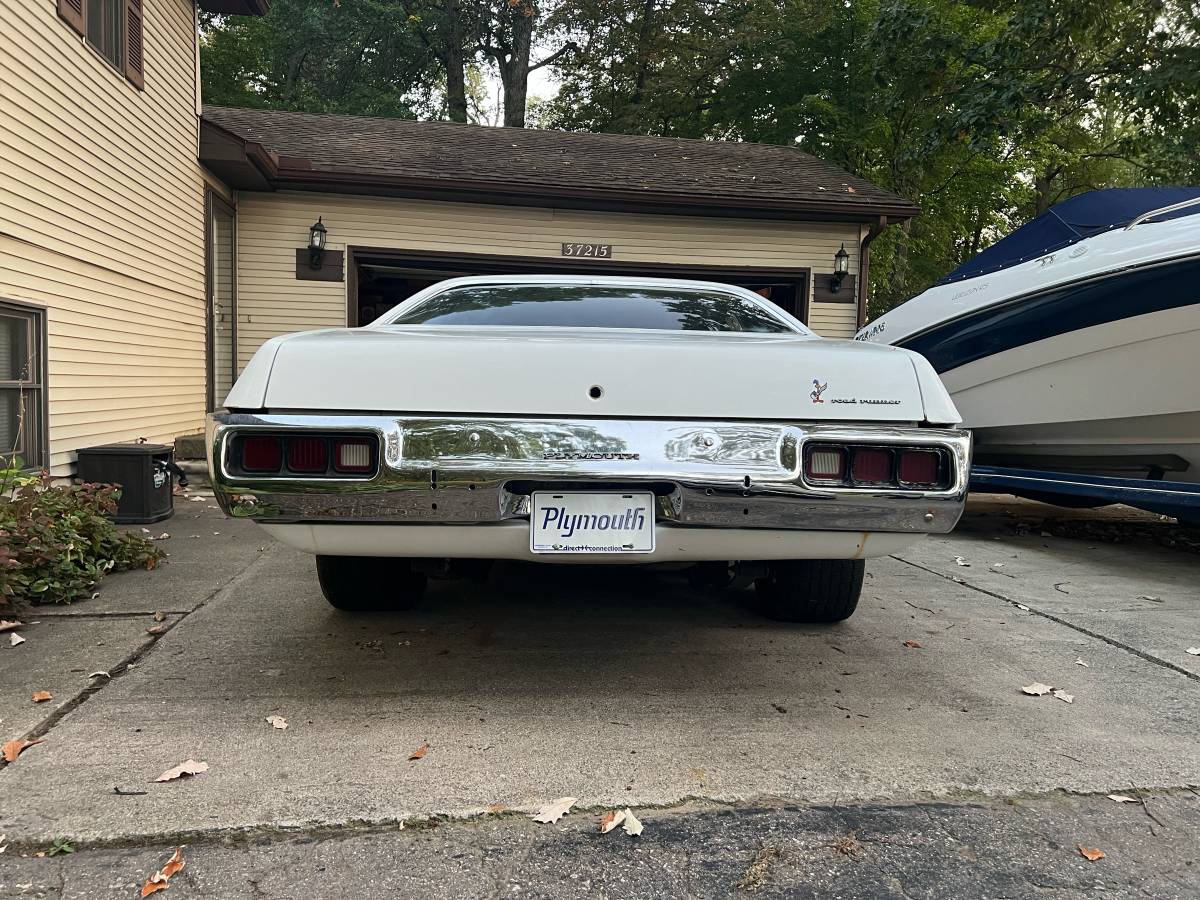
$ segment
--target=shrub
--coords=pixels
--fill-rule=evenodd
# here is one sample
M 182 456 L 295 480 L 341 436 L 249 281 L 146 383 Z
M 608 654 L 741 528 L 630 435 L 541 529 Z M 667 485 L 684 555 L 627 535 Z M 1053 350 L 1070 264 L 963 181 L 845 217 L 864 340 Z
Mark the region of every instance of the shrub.
M 164 554 L 141 535 L 119 531 L 106 516 L 115 511 L 120 487 L 100 484 L 53 485 L 45 472 L 42 476 L 18 478 L 15 490 L 0 497 L 0 599 L 45 602 L 70 602 L 84 597 L 107 571 L 155 567 Z

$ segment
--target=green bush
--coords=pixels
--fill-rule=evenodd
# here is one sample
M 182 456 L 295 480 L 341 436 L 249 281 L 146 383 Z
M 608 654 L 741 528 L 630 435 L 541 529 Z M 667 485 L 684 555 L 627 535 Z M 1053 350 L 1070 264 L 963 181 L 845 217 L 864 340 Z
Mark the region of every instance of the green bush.
M 105 572 L 139 568 L 154 569 L 164 553 L 140 535 L 119 531 L 106 516 L 115 511 L 120 487 L 100 484 L 52 485 L 47 474 L 36 477 L 20 477 L 14 490 L 5 490 L 0 498 L 0 599 L 67 603 L 85 597 Z

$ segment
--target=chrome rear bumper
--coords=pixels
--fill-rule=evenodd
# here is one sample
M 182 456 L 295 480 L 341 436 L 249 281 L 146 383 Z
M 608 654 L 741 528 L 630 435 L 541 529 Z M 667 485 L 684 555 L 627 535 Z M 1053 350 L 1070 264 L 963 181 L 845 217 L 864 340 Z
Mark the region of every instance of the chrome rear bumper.
M 659 523 L 685 527 L 932 533 L 950 532 L 961 514 L 967 493 L 970 434 L 956 430 L 862 424 L 852 425 L 710 421 L 482 418 L 411 416 L 231 413 L 209 416 L 207 441 L 212 484 L 219 503 L 228 514 L 268 523 L 369 523 L 447 525 L 485 524 L 529 517 L 529 491 L 545 487 L 648 487 L 655 491 Z M 225 462 L 229 436 L 239 432 L 302 430 L 375 432 L 381 441 L 378 472 L 366 478 L 245 477 L 231 474 Z M 813 439 L 892 445 L 938 446 L 947 450 L 953 472 L 949 489 L 936 491 L 815 486 L 804 481 L 801 464 L 805 443 Z

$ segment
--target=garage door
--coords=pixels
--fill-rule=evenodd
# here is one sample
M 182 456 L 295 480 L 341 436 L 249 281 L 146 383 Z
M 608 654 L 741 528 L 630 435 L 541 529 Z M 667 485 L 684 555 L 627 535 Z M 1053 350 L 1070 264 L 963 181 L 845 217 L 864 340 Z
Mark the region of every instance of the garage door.
M 367 324 L 425 287 L 448 278 L 471 275 L 512 274 L 574 274 L 644 276 L 697 279 L 736 285 L 755 291 L 807 324 L 810 271 L 805 268 L 785 269 L 745 267 L 690 266 L 677 264 L 596 262 L 587 260 L 550 258 L 533 260 L 526 257 L 496 257 L 472 254 L 424 253 L 399 250 L 358 250 L 351 248 L 348 254 L 348 324 L 354 326 Z

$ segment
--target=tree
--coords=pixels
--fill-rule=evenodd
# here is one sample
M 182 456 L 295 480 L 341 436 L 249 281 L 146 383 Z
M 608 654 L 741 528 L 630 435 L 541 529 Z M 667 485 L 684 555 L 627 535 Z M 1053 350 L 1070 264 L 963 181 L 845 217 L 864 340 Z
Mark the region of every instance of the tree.
M 481 20 L 485 25 L 479 49 L 497 67 L 503 90 L 503 124 L 508 127 L 524 127 L 526 117 L 529 74 L 535 70 L 555 63 L 575 50 L 575 44 L 569 40 L 535 64 L 530 62 L 535 30 L 541 22 L 543 5 L 533 0 L 503 0 L 498 11 Z
M 429 106 L 434 63 L 416 26 L 399 8 L 377 3 L 345 3 L 339 6 L 325 0 L 275 0 L 268 15 L 262 18 L 203 16 L 201 26 L 201 50 L 204 99 L 214 104 L 356 114 L 410 117 Z

